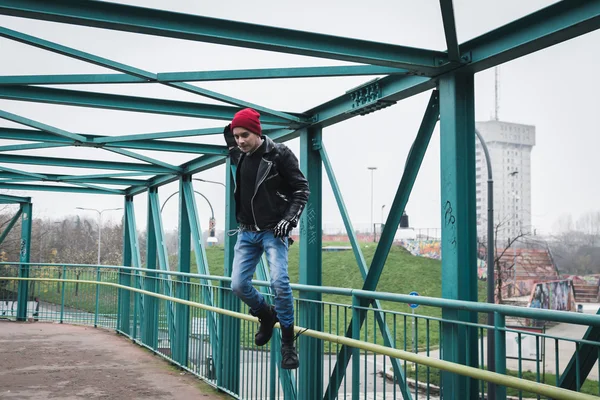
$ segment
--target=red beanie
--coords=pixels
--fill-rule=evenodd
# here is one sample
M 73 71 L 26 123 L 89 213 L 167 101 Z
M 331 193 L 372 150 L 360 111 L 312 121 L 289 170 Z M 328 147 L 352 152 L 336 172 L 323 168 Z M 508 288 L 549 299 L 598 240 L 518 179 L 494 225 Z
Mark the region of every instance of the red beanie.
M 245 128 L 254 133 L 260 136 L 262 133 L 261 125 L 259 120 L 260 114 L 256 111 L 250 108 L 246 108 L 236 113 L 231 123 L 231 131 L 236 127 L 241 127 Z

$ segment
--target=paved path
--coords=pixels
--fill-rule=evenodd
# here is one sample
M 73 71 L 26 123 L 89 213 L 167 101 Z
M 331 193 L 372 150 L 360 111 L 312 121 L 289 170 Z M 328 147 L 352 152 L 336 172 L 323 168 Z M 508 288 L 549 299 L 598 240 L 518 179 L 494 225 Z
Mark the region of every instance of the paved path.
M 0 399 L 34 400 L 53 399 L 73 400 L 82 398 L 93 399 L 130 400 L 144 399 L 173 400 L 201 399 L 212 400 L 229 398 L 219 394 L 191 374 L 185 374 L 169 366 L 167 362 L 149 353 L 125 338 L 109 331 L 87 327 L 48 323 L 21 323 L 0 321 Z

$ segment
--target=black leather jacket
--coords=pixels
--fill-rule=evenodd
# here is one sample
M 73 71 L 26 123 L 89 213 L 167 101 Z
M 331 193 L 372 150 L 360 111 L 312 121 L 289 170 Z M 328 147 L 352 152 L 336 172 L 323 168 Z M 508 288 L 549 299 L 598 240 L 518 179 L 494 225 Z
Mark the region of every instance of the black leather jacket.
M 310 195 L 308 181 L 300 170 L 297 158 L 287 146 L 273 142 L 270 138 L 265 136 L 265 150 L 258 168 L 257 177 L 254 187 L 254 195 L 251 203 L 255 226 L 258 230 L 265 230 L 272 229 L 281 219 L 288 219 L 295 227 Z M 240 169 L 236 168 L 235 198 L 236 202 L 236 215 L 239 222 L 240 205 L 240 194 L 238 188 L 241 184 L 247 185 L 247 182 L 240 182 Z M 245 154 L 235 147 L 230 150 L 231 163 L 238 167 L 244 162 Z

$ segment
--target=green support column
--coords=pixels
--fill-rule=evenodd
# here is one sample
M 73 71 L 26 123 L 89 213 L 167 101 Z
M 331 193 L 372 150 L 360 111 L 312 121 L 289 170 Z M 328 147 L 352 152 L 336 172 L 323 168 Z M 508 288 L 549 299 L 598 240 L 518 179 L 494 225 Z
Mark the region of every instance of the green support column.
M 133 266 L 133 256 L 136 249 L 132 247 L 131 228 L 131 224 L 134 223 L 133 210 L 133 196 L 125 196 L 124 212 L 125 216 L 124 220 L 123 243 L 123 266 Z M 117 330 L 129 336 L 130 330 L 130 306 L 131 300 L 130 291 L 123 289 L 119 289 L 118 294 L 118 321 Z M 119 275 L 119 284 L 126 286 L 131 286 L 131 271 L 123 269 L 121 269 Z
M 191 175 L 184 175 L 180 177 L 179 202 L 179 272 L 190 273 L 191 235 L 190 224 L 186 208 L 186 201 L 183 188 L 184 182 L 191 182 Z M 174 360 L 183 366 L 187 366 L 188 360 L 189 329 L 190 311 L 189 306 L 177 303 L 176 306 L 175 320 L 176 328 L 176 340 L 177 346 L 175 347 Z M 178 281 L 176 287 L 176 296 L 181 299 L 188 300 L 190 296 L 189 277 L 177 277 Z
M 220 315 L 219 335 L 222 339 L 222 344 L 220 350 L 221 369 L 222 373 L 218 375 L 218 386 L 223 387 L 231 392 L 239 395 L 240 367 L 240 320 L 236 318 Z M 225 232 L 236 229 L 237 225 L 235 213 L 234 185 L 233 173 L 229 159 L 227 159 L 225 178 L 226 191 L 225 206 L 225 223 L 224 228 Z M 231 292 L 231 286 L 229 282 L 222 282 L 220 290 L 220 302 L 219 307 L 238 312 L 240 311 L 240 300 Z M 224 234 L 224 276 L 230 277 L 232 273 L 234 249 L 237 237 Z
M 29 263 L 30 259 L 31 219 L 32 213 L 32 203 L 22 203 L 21 206 L 22 221 L 21 232 L 20 257 L 20 262 L 25 263 Z M 17 321 L 27 321 L 27 302 L 29 297 L 28 293 L 29 281 L 19 281 L 18 290 Z M 29 278 L 29 265 L 25 265 L 21 264 L 19 267 L 19 278 Z
M 309 181 L 310 189 L 310 196 L 300 222 L 300 251 L 299 284 L 322 286 L 322 164 L 319 151 L 321 146 L 321 128 L 310 128 L 302 133 L 300 139 L 301 169 Z M 300 335 L 299 348 L 299 355 L 300 363 L 298 389 L 298 398 L 307 400 L 323 398 L 323 344 L 320 340 Z M 319 331 L 323 331 L 323 312 L 319 303 L 322 299 L 322 294 L 313 292 L 300 292 L 300 300 L 311 300 L 315 302 L 300 302 L 298 313 L 299 324 L 303 327 Z
M 476 237 L 475 155 L 474 99 L 474 86 L 473 73 L 458 73 L 440 80 L 441 178 L 442 272 L 442 298 L 477 302 Z M 475 328 L 443 323 L 442 356 L 444 360 L 478 368 L 477 332 Z M 450 373 L 443 373 L 443 398 L 477 399 L 478 384 L 476 380 Z M 476 323 L 476 313 L 444 309 L 442 315 L 444 319 Z
M 158 275 L 156 274 L 157 264 L 157 243 L 154 224 L 154 219 L 152 215 L 151 197 L 150 192 L 152 191 L 156 192 L 156 188 L 150 188 L 148 197 L 147 222 L 147 237 L 146 260 L 146 270 L 144 274 L 144 290 L 151 292 L 156 293 L 158 289 Z M 158 343 L 158 303 L 157 298 L 145 295 L 143 298 L 143 313 L 141 330 L 142 334 L 141 336 L 142 342 L 151 348 L 156 350 Z

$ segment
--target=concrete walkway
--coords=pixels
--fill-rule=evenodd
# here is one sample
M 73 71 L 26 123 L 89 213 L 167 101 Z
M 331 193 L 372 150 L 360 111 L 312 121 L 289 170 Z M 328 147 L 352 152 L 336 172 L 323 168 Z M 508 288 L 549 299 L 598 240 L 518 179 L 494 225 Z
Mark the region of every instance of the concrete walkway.
M 142 399 L 179 400 L 204 399 L 209 400 L 230 398 L 218 393 L 192 375 L 172 368 L 167 362 L 132 343 L 125 338 L 109 331 L 87 327 L 48 323 L 21 323 L 0 321 L 0 398 L 30 400 L 55 399 L 72 400 L 84 398 L 90 399 L 133 400 Z

